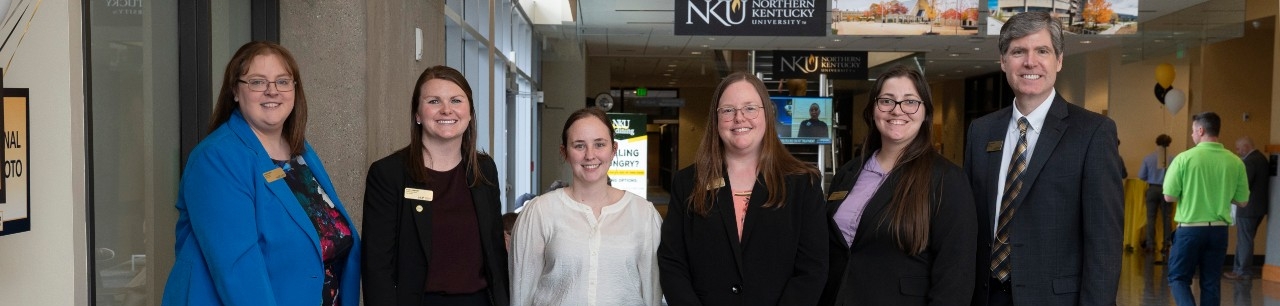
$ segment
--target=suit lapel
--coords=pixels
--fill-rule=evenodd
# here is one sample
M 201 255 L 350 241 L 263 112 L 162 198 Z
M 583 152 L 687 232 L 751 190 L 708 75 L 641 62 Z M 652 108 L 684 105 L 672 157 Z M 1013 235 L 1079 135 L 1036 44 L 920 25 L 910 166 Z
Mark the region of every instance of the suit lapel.
M 999 179 L 1007 169 L 1001 169 L 1001 164 L 1003 156 L 1007 154 L 1013 154 L 1003 150 L 1003 141 L 1005 141 L 1008 130 L 1009 121 L 1012 115 L 1013 107 L 1011 106 L 998 111 L 993 118 L 995 118 L 987 128 L 987 132 L 983 146 L 993 142 L 999 142 L 1002 144 L 1000 150 L 986 152 L 986 158 L 985 177 L 990 178 L 988 181 L 993 183 L 981 192 L 986 195 L 987 202 L 978 204 L 986 208 L 986 213 L 978 218 L 984 221 L 984 228 L 991 228 L 992 220 L 996 210 L 996 205 L 995 200 L 999 193 L 1003 192 L 1003 186 L 999 185 Z
M 719 188 L 716 192 L 716 201 L 714 208 L 718 210 L 725 233 L 730 242 L 730 246 L 733 253 L 737 269 L 741 278 L 743 269 L 742 264 L 742 245 L 737 234 L 737 226 L 735 218 L 735 213 L 731 185 L 727 177 L 724 180 L 724 186 Z
M 750 241 L 751 233 L 755 227 L 755 223 L 759 222 L 760 214 L 764 210 L 763 206 L 770 196 L 767 189 L 763 183 L 764 179 L 762 175 L 758 175 L 753 186 L 751 195 L 747 204 L 747 211 L 744 222 L 742 236 L 740 244 L 745 248 L 745 244 Z
M 421 201 L 402 198 L 400 202 L 405 203 L 404 207 L 399 209 L 412 216 L 419 238 L 423 253 L 428 258 L 430 258 L 431 250 L 431 234 L 432 218 L 431 209 L 432 201 Z M 406 171 L 404 181 L 407 188 L 412 188 L 424 190 L 431 190 L 429 186 L 424 183 L 415 182 Z M 419 206 L 423 208 L 421 211 L 416 210 Z M 439 192 L 437 189 L 432 191 Z
M 1026 171 L 1023 175 L 1023 196 L 1018 197 L 1010 206 L 1015 209 L 1021 205 L 1028 196 L 1037 179 L 1039 174 L 1046 164 L 1049 157 L 1053 153 L 1069 125 L 1065 120 L 1068 115 L 1066 101 L 1057 95 L 1054 100 L 1042 126 L 1039 136 Z
M 268 182 L 267 187 L 277 199 L 294 222 L 299 226 L 300 230 L 306 234 L 313 243 L 312 244 L 318 255 L 321 252 L 317 233 L 313 222 L 306 214 L 296 196 L 294 195 L 285 178 L 281 178 Z M 273 163 L 259 165 L 258 169 L 264 173 L 275 171 L 282 171 L 282 169 Z
M 844 196 L 833 199 L 829 193 L 827 200 L 827 218 L 829 233 L 832 241 L 842 242 L 847 246 L 851 244 L 844 240 L 843 234 L 834 218 L 840 207 L 847 197 L 851 195 L 853 185 L 859 177 L 864 160 L 855 160 L 854 162 L 850 162 L 840 169 L 836 176 L 838 180 L 833 181 L 832 185 L 827 189 L 833 194 L 843 192 Z
M 890 172 L 888 176 L 879 188 L 878 187 L 864 208 L 862 214 L 859 219 L 858 233 L 851 244 L 851 247 L 863 237 L 875 230 L 880 224 L 881 214 L 891 200 L 899 180 L 899 175 L 895 172 Z

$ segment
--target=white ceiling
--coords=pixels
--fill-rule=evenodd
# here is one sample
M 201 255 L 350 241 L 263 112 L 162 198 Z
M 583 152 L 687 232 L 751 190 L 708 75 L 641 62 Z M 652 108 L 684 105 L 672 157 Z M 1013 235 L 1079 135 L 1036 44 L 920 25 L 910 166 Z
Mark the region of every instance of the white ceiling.
M 957 36 L 849 36 L 803 37 L 715 36 L 677 36 L 673 34 L 674 0 L 575 0 L 568 3 L 577 5 L 575 24 L 553 25 L 537 25 L 535 31 L 548 38 L 580 42 L 578 50 L 549 50 L 547 54 L 585 52 L 590 64 L 608 63 L 611 67 L 611 86 L 615 88 L 643 86 L 652 88 L 714 86 L 718 79 L 716 51 L 725 50 L 850 50 L 880 52 L 922 52 L 928 60 L 926 67 L 930 79 L 960 78 L 998 71 L 997 35 Z M 1126 62 L 1170 54 L 1180 47 L 1190 47 L 1240 36 L 1244 25 L 1245 0 L 1140 0 L 1139 5 L 1139 35 L 1068 35 L 1065 48 L 1068 55 L 1118 47 Z

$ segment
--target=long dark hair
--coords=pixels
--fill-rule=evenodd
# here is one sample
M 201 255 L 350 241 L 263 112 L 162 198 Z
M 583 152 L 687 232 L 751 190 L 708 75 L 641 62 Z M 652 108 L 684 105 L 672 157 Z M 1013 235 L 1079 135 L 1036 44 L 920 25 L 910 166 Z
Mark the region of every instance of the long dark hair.
M 819 174 L 815 168 L 797 159 L 788 152 L 778 137 L 778 133 L 775 127 L 777 109 L 768 95 L 762 81 L 753 75 L 745 72 L 735 72 L 724 78 L 717 88 L 710 104 L 703 137 L 696 154 L 699 158 L 695 162 L 695 184 L 689 198 L 690 209 L 697 214 L 704 217 L 708 216 L 716 200 L 716 189 L 706 190 L 711 183 L 724 178 L 723 167 L 724 146 L 718 131 L 719 120 L 716 110 L 719 106 L 720 98 L 729 85 L 739 82 L 747 82 L 755 89 L 763 104 L 765 132 L 763 136 L 758 171 L 764 176 L 764 183 L 769 195 L 763 207 L 770 208 L 782 208 L 787 204 L 784 200 L 787 192 L 784 179 L 786 175 L 801 174 L 808 175 L 811 180 L 817 180 Z
M 880 224 L 888 223 L 889 230 L 901 250 L 911 255 L 916 255 L 924 251 L 928 244 L 930 225 L 932 214 L 929 203 L 931 194 L 931 176 L 933 161 L 938 155 L 932 145 L 932 123 L 934 107 L 928 85 L 922 74 L 915 70 L 898 64 L 879 76 L 869 95 L 870 99 L 862 114 L 872 133 L 868 133 L 860 154 L 862 161 L 873 162 L 870 155 L 883 147 L 882 136 L 875 125 L 876 102 L 886 81 L 893 78 L 905 77 L 913 83 L 922 102 L 923 120 L 917 134 L 897 158 L 897 163 L 892 172 L 898 174 L 900 180 L 887 207 L 886 214 L 881 215 Z
M 447 66 L 438 65 L 426 69 L 419 77 L 414 88 L 412 98 L 412 105 L 409 122 L 411 126 L 411 139 L 409 147 L 408 171 L 411 177 L 415 182 L 426 183 L 428 178 L 426 166 L 423 160 L 423 152 L 425 148 L 422 138 L 423 126 L 415 123 L 414 117 L 420 107 L 422 90 L 423 85 L 430 80 L 439 79 L 451 82 L 460 87 L 466 95 L 471 116 L 466 130 L 462 138 L 461 151 L 466 168 L 474 179 L 468 182 L 468 186 L 474 187 L 478 182 L 491 183 L 489 178 L 484 177 L 483 173 L 477 165 L 479 155 L 485 155 L 476 148 L 477 134 L 476 130 L 475 103 L 472 90 L 464 75 L 455 69 Z
M 305 94 L 303 78 L 300 73 L 297 63 L 289 51 L 282 46 L 273 42 L 263 41 L 254 41 L 242 45 L 236 52 L 227 64 L 218 97 L 213 111 L 212 120 L 208 129 L 210 133 L 229 120 L 231 115 L 239 106 L 235 96 L 240 84 L 240 78 L 248 72 L 249 67 L 257 56 L 264 55 L 277 55 L 286 67 L 295 83 L 293 91 L 294 99 L 293 108 L 282 127 L 282 136 L 290 146 L 290 157 L 301 155 L 305 148 L 305 134 L 307 118 L 307 104 Z

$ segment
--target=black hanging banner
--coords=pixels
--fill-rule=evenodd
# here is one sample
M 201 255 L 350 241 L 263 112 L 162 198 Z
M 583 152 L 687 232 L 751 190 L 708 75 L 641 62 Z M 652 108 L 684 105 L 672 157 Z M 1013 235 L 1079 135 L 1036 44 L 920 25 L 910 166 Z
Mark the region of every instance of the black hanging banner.
M 825 0 L 675 0 L 674 35 L 764 36 L 826 36 L 828 29 L 827 25 L 828 5 L 829 1 Z
M 784 78 L 805 78 L 809 75 L 825 73 L 829 79 L 868 79 L 867 59 L 869 54 L 865 51 L 773 51 L 773 78 L 777 79 Z

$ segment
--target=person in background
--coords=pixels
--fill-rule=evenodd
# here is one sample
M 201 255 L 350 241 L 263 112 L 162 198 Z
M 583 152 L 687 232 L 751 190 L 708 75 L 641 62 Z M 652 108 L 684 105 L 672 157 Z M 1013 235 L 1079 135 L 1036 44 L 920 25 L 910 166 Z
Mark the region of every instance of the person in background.
M 1168 262 L 1168 280 L 1171 292 L 1178 305 L 1197 305 L 1190 286 L 1195 273 L 1199 269 L 1200 305 L 1216 306 L 1220 303 L 1221 291 L 1220 279 L 1228 241 L 1228 227 L 1233 223 L 1230 204 L 1247 207 L 1250 194 L 1244 163 L 1238 157 L 1217 141 L 1222 121 L 1216 113 L 1204 112 L 1193 116 L 1191 136 L 1196 146 L 1178 155 L 1171 163 L 1166 173 L 1163 189 L 1165 200 L 1169 202 L 1177 202 L 1175 219 L 1179 224 L 1179 229 L 1175 232 Z
M 872 131 L 863 142 L 865 146 L 856 159 L 842 166 L 836 173 L 827 198 L 831 269 L 821 305 L 969 305 L 973 291 L 975 246 L 970 239 L 978 232 L 972 193 L 963 171 L 935 151 L 931 136 L 934 108 L 928 84 L 918 71 L 898 64 L 879 76 L 870 94 L 871 99 L 862 114 Z
M 502 215 L 502 220 L 504 232 L 504 237 L 505 245 L 507 249 L 508 253 L 510 253 L 511 245 L 511 233 L 515 223 L 518 218 L 518 213 L 514 212 L 509 212 Z
M 1245 280 L 1252 279 L 1251 269 L 1253 265 L 1254 241 L 1257 230 L 1262 220 L 1268 214 L 1270 193 L 1268 185 L 1269 179 L 1269 163 L 1267 157 L 1260 151 L 1255 148 L 1252 139 L 1246 136 L 1239 138 L 1236 142 L 1236 151 L 1242 159 L 1245 166 L 1250 193 L 1248 206 L 1236 208 L 1235 221 L 1237 232 L 1236 254 L 1232 271 L 1223 274 L 1225 278 L 1236 280 Z
M 1057 73 L 1061 70 L 1064 51 L 1062 23 L 1048 12 L 1025 12 L 1012 16 L 1001 28 L 998 44 L 1001 68 L 1014 94 L 1012 105 L 974 120 L 968 130 L 964 164 L 974 195 L 980 231 L 976 238 L 978 254 L 973 305 L 1115 305 L 1123 251 L 1124 196 L 1116 126 L 1111 119 L 1070 103 L 1057 94 L 1054 88 Z
M 306 140 L 307 101 L 299 68 L 290 52 L 275 42 L 249 42 L 238 49 L 226 67 L 208 136 L 191 152 L 181 179 L 176 207 L 179 214 L 176 230 L 176 259 L 165 288 L 162 305 L 358 305 L 361 269 L 360 241 L 352 222 L 340 200 L 318 155 Z
M 526 206 L 512 231 L 512 252 L 510 262 L 512 285 L 512 305 L 661 305 L 662 293 L 659 285 L 656 252 L 662 220 L 652 203 L 637 195 L 607 185 L 607 175 L 617 150 L 614 133 L 606 114 L 600 109 L 592 107 L 576 111 L 570 115 L 562 131 L 561 154 L 573 173 L 572 184 L 536 197 Z
M 400 305 L 509 305 L 507 254 L 503 234 L 498 176 L 493 159 L 477 149 L 472 90 L 464 76 L 457 70 L 444 66 L 434 66 L 425 70 L 417 80 L 411 100 L 411 138 L 408 146 L 373 163 L 368 171 L 364 200 L 365 266 L 364 287 L 367 306 Z
M 1139 178 L 1149 184 L 1145 194 L 1146 210 L 1146 227 L 1144 231 L 1145 238 L 1141 244 L 1141 249 L 1145 252 L 1153 252 L 1158 244 L 1162 246 L 1161 252 L 1167 253 L 1172 237 L 1173 226 L 1172 221 L 1172 204 L 1164 200 L 1162 187 L 1170 156 L 1168 148 L 1172 140 L 1170 136 L 1161 133 L 1155 140 L 1157 147 L 1155 151 L 1149 154 L 1144 158 L 1140 168 Z M 1162 216 L 1161 220 L 1165 242 L 1161 244 L 1156 243 L 1154 233 L 1157 226 L 1156 218 L 1158 211 Z
M 827 231 L 818 170 L 794 158 L 783 146 L 774 127 L 777 109 L 769 98 L 763 83 L 750 73 L 736 72 L 724 78 L 715 91 L 697 155 L 699 159 L 675 175 L 667 219 L 662 224 L 661 242 L 658 251 L 662 289 L 669 305 L 813 305 L 817 303 L 828 269 Z
M 809 113 L 812 117 L 802 122 L 796 137 L 817 137 L 824 138 L 829 136 L 829 132 L 828 125 L 819 119 L 821 111 L 819 105 L 816 103 L 812 103 L 809 108 Z

